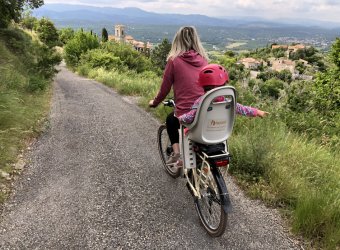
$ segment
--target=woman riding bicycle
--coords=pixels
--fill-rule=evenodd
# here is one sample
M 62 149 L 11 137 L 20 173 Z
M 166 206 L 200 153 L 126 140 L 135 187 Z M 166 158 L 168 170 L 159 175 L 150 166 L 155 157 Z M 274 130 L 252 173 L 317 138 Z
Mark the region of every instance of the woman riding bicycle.
M 175 111 L 169 114 L 166 120 L 167 130 L 171 143 L 174 152 L 166 163 L 169 164 L 175 164 L 180 157 L 179 140 L 179 135 L 178 130 L 180 127 L 179 121 L 177 117 L 189 112 L 195 100 L 204 94 L 203 88 L 197 84 L 199 73 L 203 67 L 208 64 L 208 57 L 201 43 L 196 30 L 194 27 L 181 27 L 174 37 L 171 49 L 167 58 L 167 64 L 164 71 L 162 85 L 156 97 L 148 103 L 150 107 L 155 107 L 165 99 L 173 85 L 174 99 L 176 104 Z

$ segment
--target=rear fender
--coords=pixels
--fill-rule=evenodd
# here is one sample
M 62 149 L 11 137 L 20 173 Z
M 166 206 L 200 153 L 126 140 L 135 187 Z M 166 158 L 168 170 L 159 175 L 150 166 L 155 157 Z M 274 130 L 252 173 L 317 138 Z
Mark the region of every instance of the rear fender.
M 233 212 L 232 211 L 232 206 L 228 191 L 223 177 L 221 173 L 218 168 L 213 164 L 215 163 L 211 163 L 212 167 L 211 171 L 212 171 L 215 177 L 219 187 L 218 187 L 221 194 L 221 199 L 224 211 L 227 213 Z

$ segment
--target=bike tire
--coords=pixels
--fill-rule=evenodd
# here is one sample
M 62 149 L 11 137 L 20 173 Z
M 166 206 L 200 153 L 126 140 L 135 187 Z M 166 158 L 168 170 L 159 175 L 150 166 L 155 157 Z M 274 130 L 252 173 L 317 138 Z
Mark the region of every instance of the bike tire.
M 222 235 L 225 231 L 226 225 L 227 225 L 228 215 L 225 211 L 223 207 L 223 202 L 221 198 L 222 192 L 222 188 L 223 184 L 219 182 L 224 181 L 223 177 L 218 179 L 216 175 L 221 174 L 218 168 L 213 171 L 210 171 L 204 175 L 206 176 L 200 186 L 201 199 L 195 198 L 195 207 L 199 217 L 201 223 L 210 236 L 214 237 L 218 237 Z M 205 167 L 203 166 L 197 168 L 197 171 L 201 171 Z M 190 179 L 194 182 L 193 177 Z
M 178 168 L 174 168 L 170 166 L 166 165 L 166 162 L 170 156 L 173 150 L 170 141 L 167 131 L 166 126 L 164 124 L 159 127 L 157 136 L 158 148 L 159 152 L 162 162 L 162 166 L 165 171 L 173 178 L 177 178 L 180 174 L 180 170 Z

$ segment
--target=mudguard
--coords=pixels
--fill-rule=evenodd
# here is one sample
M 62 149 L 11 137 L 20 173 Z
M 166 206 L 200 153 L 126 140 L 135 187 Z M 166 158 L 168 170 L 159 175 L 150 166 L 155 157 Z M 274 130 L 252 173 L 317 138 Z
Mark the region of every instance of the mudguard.
M 227 213 L 231 213 L 232 211 L 232 206 L 228 191 L 223 177 L 217 166 L 216 168 L 213 162 L 212 165 L 212 172 L 216 179 L 217 184 L 218 182 L 218 187 L 220 190 L 221 195 L 221 199 L 223 206 L 224 211 Z

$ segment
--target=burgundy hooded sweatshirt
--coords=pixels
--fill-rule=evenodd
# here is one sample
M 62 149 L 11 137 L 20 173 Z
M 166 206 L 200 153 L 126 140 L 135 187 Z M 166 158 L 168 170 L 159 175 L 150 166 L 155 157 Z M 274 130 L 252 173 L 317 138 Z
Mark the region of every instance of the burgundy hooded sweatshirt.
M 163 101 L 170 91 L 173 84 L 174 98 L 176 105 L 175 112 L 175 116 L 178 117 L 190 111 L 192 106 L 196 99 L 204 94 L 203 88 L 198 85 L 198 79 L 199 73 L 202 68 L 209 63 L 199 54 L 195 50 L 186 51 L 186 52 L 172 60 L 168 60 L 164 73 L 163 78 L 162 84 L 159 92 L 154 100 L 154 105 L 156 106 L 162 101 Z

